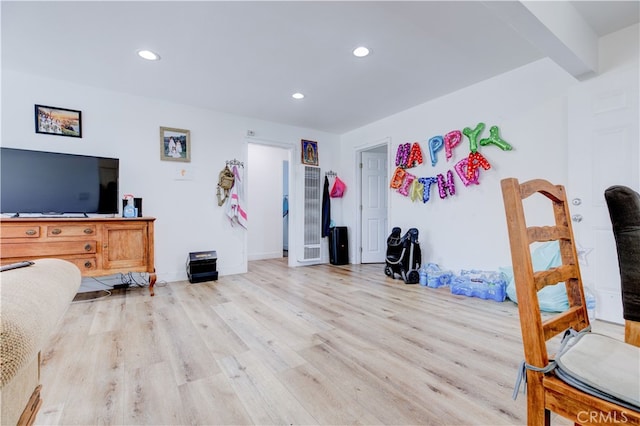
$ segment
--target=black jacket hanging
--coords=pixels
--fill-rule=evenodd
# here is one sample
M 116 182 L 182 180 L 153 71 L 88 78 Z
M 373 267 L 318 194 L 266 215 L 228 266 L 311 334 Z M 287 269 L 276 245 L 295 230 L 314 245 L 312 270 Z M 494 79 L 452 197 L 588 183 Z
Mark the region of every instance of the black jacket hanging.
M 328 237 L 330 232 L 330 223 L 331 221 L 330 206 L 329 181 L 326 175 L 325 176 L 323 193 L 322 202 L 322 237 Z

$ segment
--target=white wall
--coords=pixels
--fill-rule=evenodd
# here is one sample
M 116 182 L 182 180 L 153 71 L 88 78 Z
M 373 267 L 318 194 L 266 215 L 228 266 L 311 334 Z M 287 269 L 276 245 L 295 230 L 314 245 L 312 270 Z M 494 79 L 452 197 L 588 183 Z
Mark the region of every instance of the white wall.
M 250 200 L 250 207 L 253 212 L 251 226 L 248 233 L 248 260 L 256 260 L 283 257 L 283 220 L 282 216 L 283 196 L 283 161 L 289 161 L 289 151 L 278 147 L 248 143 L 248 162 L 251 166 L 247 174 L 248 190 L 248 196 Z
M 245 272 L 247 268 L 247 232 L 239 227 L 231 227 L 222 208 L 217 206 L 216 187 L 219 172 L 224 166 L 226 160 L 237 159 L 247 164 L 246 130 L 252 129 L 259 138 L 278 141 L 290 146 L 298 159 L 300 154 L 300 139 L 311 139 L 319 142 L 322 167 L 331 167 L 331 151 L 336 151 L 338 136 L 308 129 L 298 128 L 223 113 L 64 82 L 2 69 L 2 146 L 10 147 L 113 157 L 120 158 L 120 195 L 130 193 L 143 198 L 143 215 L 156 217 L 155 254 L 158 279 L 170 281 L 186 278 L 185 261 L 189 251 L 216 250 L 218 255 L 218 269 L 221 275 Z M 82 110 L 83 135 L 81 139 L 38 134 L 34 132 L 34 103 Z M 159 159 L 159 126 L 189 129 L 191 133 L 192 153 L 190 163 L 165 162 Z M 189 180 L 177 180 L 178 170 L 186 167 Z M 292 238 L 290 252 L 301 246 Z M 249 227 L 254 213 L 248 207 Z M 292 168 L 292 179 L 295 179 L 296 168 Z
M 606 73 L 621 68 L 633 66 L 637 67 L 640 53 L 640 24 L 636 24 L 601 38 L 599 41 L 599 70 L 600 74 Z
M 514 176 L 524 180 L 536 177 L 543 177 L 557 183 L 567 184 L 567 148 L 566 89 L 577 81 L 550 60 L 542 60 L 513 71 L 394 115 L 343 135 L 341 149 L 344 160 L 342 168 L 355 163 L 355 150 L 387 137 L 391 139 L 389 154 L 389 176 L 393 176 L 397 146 L 402 143 L 418 141 L 421 146 L 425 163 L 407 171 L 419 177 L 435 176 L 453 169 L 453 164 L 469 154 L 469 143 L 467 138 L 455 149 L 452 161 L 445 161 L 444 151 L 440 151 L 435 168 L 430 165 L 428 141 L 431 137 L 467 127 L 474 128 L 481 121 L 487 125 L 480 138 L 489 137 L 489 128 L 495 124 L 499 127 L 501 137 L 513 146 L 513 151 L 503 151 L 492 145 L 481 147 L 477 150 L 491 163 L 491 170 L 480 172 L 480 184 L 464 187 L 454 170 L 457 195 L 440 200 L 436 186 L 432 190 L 429 202 L 414 202 L 393 190 L 389 190 L 389 227 L 400 226 L 403 230 L 418 227 L 424 262 L 434 262 L 446 269 L 494 269 L 510 264 L 510 259 L 502 199 L 499 181 L 505 177 Z M 345 218 L 356 217 L 356 198 L 352 191 L 345 200 Z M 350 251 L 356 252 L 356 241 L 351 241 Z M 348 225 L 356 226 L 354 220 Z

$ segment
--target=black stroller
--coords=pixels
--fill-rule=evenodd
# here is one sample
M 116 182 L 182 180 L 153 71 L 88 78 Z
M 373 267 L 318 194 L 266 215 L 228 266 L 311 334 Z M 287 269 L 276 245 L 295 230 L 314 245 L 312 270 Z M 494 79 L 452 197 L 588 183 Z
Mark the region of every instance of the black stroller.
M 395 274 L 399 274 L 406 284 L 415 284 L 419 282 L 419 274 L 418 270 L 421 263 L 421 251 L 418 239 L 418 230 L 415 228 L 411 228 L 406 232 L 404 236 L 401 236 L 401 228 L 394 227 L 387 240 L 387 244 L 385 274 L 391 278 L 395 278 Z

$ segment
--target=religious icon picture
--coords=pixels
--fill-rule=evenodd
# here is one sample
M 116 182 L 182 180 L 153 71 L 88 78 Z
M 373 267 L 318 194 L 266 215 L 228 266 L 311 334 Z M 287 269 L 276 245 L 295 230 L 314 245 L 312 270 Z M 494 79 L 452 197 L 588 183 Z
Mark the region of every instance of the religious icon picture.
M 301 142 L 301 158 L 302 164 L 317 166 L 319 165 L 318 158 L 318 149 L 317 142 L 303 139 Z

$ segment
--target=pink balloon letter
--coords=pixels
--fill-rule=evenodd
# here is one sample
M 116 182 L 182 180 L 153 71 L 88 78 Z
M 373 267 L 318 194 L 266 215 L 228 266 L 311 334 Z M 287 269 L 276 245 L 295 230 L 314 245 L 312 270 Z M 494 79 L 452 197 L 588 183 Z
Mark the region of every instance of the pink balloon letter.
M 469 186 L 471 184 L 479 184 L 479 170 L 477 169 L 475 170 L 474 175 L 472 179 L 468 179 L 467 176 L 468 157 L 465 157 L 455 164 L 454 168 L 456 172 L 465 186 Z
M 462 135 L 459 130 L 455 130 L 448 133 L 444 136 L 444 144 L 445 148 L 446 160 L 447 162 L 452 156 L 452 149 L 456 147 L 460 143 L 462 139 Z
M 416 176 L 409 173 L 406 173 L 405 178 L 401 186 L 398 190 L 399 193 L 405 196 L 408 196 L 409 187 L 412 182 L 414 181 L 415 177 Z

